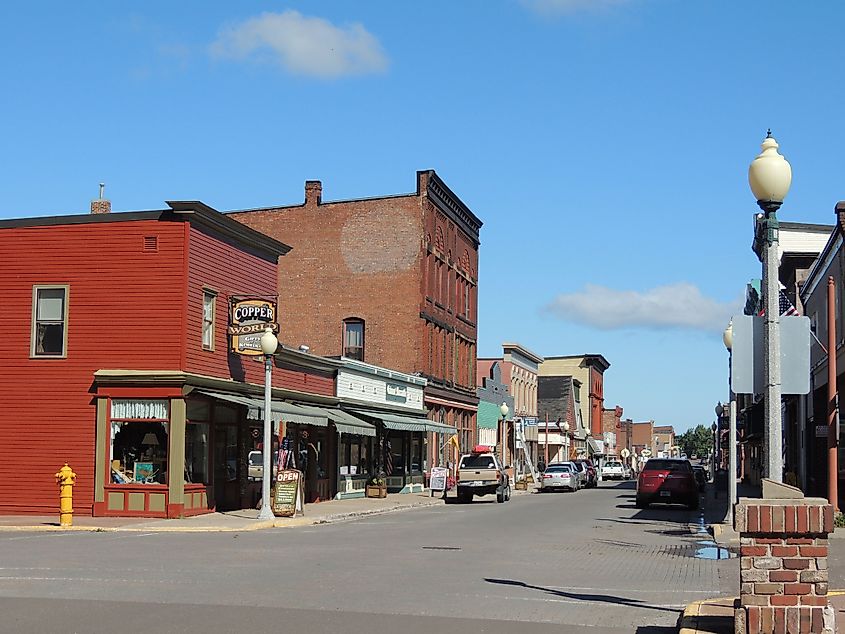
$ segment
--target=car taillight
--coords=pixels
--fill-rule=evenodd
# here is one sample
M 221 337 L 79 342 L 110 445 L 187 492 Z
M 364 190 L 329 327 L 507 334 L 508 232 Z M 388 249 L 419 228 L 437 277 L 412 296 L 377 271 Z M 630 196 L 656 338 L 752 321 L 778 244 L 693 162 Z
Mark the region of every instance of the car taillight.
M 554 476 L 548 474 L 544 474 L 543 477 L 545 479 L 550 479 Z

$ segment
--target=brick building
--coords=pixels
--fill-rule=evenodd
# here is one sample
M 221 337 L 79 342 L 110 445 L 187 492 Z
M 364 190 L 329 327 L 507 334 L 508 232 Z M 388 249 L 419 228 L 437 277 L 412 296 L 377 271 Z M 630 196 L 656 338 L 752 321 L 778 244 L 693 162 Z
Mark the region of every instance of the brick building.
M 424 395 L 428 418 L 457 427 L 461 447 L 471 446 L 476 438 L 476 358 L 479 231 L 482 223 L 433 170 L 417 171 L 417 187 L 414 193 L 341 201 L 323 201 L 321 181 L 305 181 L 305 203 L 232 212 L 228 215 L 270 236 L 283 237 L 294 250 L 280 262 L 278 288 L 284 299 L 280 306 L 281 340 L 294 346 L 308 345 L 313 353 L 328 356 L 338 355 L 423 376 L 428 380 Z M 428 455 L 430 462 L 438 455 L 438 447 L 430 441 Z

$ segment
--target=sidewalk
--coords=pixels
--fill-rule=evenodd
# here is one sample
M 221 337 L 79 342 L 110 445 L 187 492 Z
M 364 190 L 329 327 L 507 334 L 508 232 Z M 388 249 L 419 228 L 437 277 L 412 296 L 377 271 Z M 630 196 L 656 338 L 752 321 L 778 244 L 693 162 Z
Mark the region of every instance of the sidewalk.
M 737 597 L 713 599 L 692 603 L 685 609 L 678 621 L 678 628 L 679 634 L 734 634 L 734 607 Z M 837 632 L 845 626 L 845 590 L 833 590 L 828 593 L 828 599 L 835 612 Z
M 441 505 L 456 501 L 455 491 L 448 492 L 448 500 L 444 500 L 441 492 L 435 492 L 434 498 L 426 491 L 422 493 L 390 494 L 385 498 L 360 498 L 328 501 L 305 505 L 304 513 L 292 518 L 277 517 L 271 520 L 258 521 L 258 510 L 247 509 L 228 512 L 217 512 L 179 519 L 129 518 L 74 516 L 72 528 L 60 528 L 58 512 L 50 516 L 16 515 L 0 516 L 0 531 L 78 531 L 101 532 L 105 531 L 146 532 L 242 532 L 273 528 L 284 528 L 341 522 L 367 516 Z M 531 488 L 527 491 L 512 490 L 513 496 L 531 493 Z
M 719 597 L 712 599 L 694 602 L 687 606 L 678 621 L 679 634 L 734 634 L 734 607 L 739 598 L 733 597 Z M 730 524 L 725 523 L 728 507 L 727 492 L 722 490 L 715 491 L 713 483 L 709 483 L 704 494 L 704 504 L 702 508 L 703 522 L 709 529 L 717 545 L 726 548 L 739 548 L 740 543 L 739 535 Z M 829 603 L 834 607 L 838 629 L 845 626 L 845 590 L 830 590 L 828 594 Z M 737 497 L 761 497 L 760 487 L 752 487 L 738 483 Z M 845 537 L 845 529 L 838 529 L 828 537 L 832 539 Z M 737 560 L 737 579 L 739 575 L 738 558 Z
M 362 498 L 328 501 L 305 505 L 304 513 L 292 518 L 277 517 L 271 520 L 258 521 L 258 510 L 247 509 L 228 512 L 217 512 L 179 519 L 129 518 L 74 516 L 72 528 L 59 527 L 59 514 L 48 516 L 18 515 L 0 516 L 0 531 L 105 531 L 166 532 L 241 532 L 272 528 L 282 528 L 339 522 L 365 516 L 445 504 L 439 491 L 435 498 L 426 493 L 390 494 L 385 498 Z

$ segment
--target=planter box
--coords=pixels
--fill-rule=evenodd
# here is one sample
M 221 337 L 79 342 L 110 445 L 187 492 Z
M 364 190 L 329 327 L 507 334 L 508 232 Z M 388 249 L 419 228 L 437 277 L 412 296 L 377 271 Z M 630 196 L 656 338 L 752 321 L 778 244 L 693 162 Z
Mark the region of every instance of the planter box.
M 366 485 L 366 497 L 371 498 L 387 498 L 387 486 L 378 486 Z
M 523 480 L 516 482 L 515 487 L 516 490 L 527 490 L 527 486 L 528 484 L 526 480 Z

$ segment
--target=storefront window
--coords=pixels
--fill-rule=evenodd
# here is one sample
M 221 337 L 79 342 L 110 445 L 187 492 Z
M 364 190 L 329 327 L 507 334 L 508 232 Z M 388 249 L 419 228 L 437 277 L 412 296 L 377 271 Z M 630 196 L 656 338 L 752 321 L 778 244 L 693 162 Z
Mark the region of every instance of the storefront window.
M 204 484 L 209 483 L 208 472 L 209 440 L 209 425 L 200 423 L 188 423 L 186 427 L 185 448 L 185 483 Z
M 411 473 L 420 473 L 423 467 L 422 446 L 423 445 L 422 438 L 417 434 L 415 434 L 411 441 L 411 460 L 410 469 Z
M 385 446 L 385 471 L 388 476 L 392 475 L 396 476 L 405 474 L 406 470 L 406 465 L 404 445 L 404 439 L 402 435 L 395 433 L 391 433 L 388 437 Z
M 370 470 L 368 462 L 370 439 L 362 436 L 350 435 L 345 434 L 341 436 L 340 445 L 340 452 L 339 475 L 368 475 Z
M 167 478 L 169 401 L 164 400 L 116 399 L 111 402 L 110 466 L 111 482 L 117 484 L 166 484 Z

